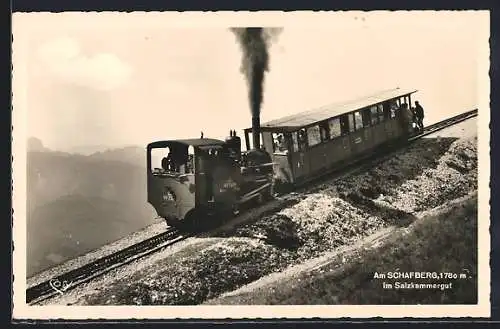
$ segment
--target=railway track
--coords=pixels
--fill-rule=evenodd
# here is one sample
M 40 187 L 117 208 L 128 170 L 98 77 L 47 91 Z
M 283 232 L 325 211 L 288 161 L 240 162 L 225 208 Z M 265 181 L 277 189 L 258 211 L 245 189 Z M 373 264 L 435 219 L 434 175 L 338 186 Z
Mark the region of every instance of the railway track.
M 410 142 L 438 131 L 450 126 L 461 122 L 477 116 L 478 114 L 478 109 L 475 109 L 468 111 L 441 121 L 424 128 L 424 133 L 409 138 Z
M 189 235 L 182 234 L 177 230 L 172 228 L 162 233 L 97 260 L 31 287 L 26 290 L 26 303 L 37 303 L 69 290 L 77 286 L 87 282 L 94 278 L 145 256 L 153 253 L 182 240 L 188 239 Z M 334 180 L 344 177 L 353 173 L 373 166 L 385 160 L 394 151 L 400 148 L 401 145 L 395 145 L 389 148 L 382 154 L 375 152 L 363 158 L 342 166 L 337 170 L 313 179 L 300 185 L 298 192 L 312 185 L 320 179 L 326 176 L 334 175 Z M 474 109 L 425 127 L 423 133 L 409 137 L 407 142 L 411 143 L 423 137 L 461 122 L 477 116 L 478 110 Z
M 104 274 L 115 268 L 122 266 L 140 258 L 158 251 L 164 248 L 189 237 L 188 235 L 182 235 L 177 229 L 169 229 L 164 232 L 114 253 L 96 260 L 81 267 L 69 271 L 61 275 L 31 287 L 26 290 L 26 303 L 39 302 L 65 292 L 77 286 L 87 282 L 96 277 Z

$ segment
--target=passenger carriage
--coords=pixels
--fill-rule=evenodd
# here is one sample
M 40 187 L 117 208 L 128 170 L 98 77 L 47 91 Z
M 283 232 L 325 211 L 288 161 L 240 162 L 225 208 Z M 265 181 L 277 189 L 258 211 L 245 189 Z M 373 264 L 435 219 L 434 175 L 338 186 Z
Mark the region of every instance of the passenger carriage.
M 292 184 L 307 181 L 343 163 L 354 159 L 388 143 L 398 140 L 404 136 L 412 133 L 412 120 L 407 109 L 411 107 L 411 95 L 418 91 L 397 89 L 386 90 L 370 96 L 328 106 L 313 110 L 292 115 L 268 122 L 261 125 L 261 139 L 263 148 L 271 155 L 274 165 L 275 178 L 282 183 L 288 183 Z M 247 150 L 251 148 L 250 143 L 251 127 L 244 130 Z

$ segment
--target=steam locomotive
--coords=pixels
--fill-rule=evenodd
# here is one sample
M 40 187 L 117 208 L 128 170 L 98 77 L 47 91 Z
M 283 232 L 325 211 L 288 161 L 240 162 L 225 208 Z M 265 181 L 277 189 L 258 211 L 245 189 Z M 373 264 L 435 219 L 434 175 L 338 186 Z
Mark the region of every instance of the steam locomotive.
M 370 96 L 281 118 L 261 125 L 259 118 L 252 117 L 252 127 L 244 130 L 247 151 L 241 151 L 241 138 L 232 129 L 225 141 L 208 138 L 158 141 L 147 145 L 147 179 L 148 201 L 155 209 L 160 217 L 165 218 L 169 226 L 191 230 L 201 228 L 238 213 L 242 206 L 253 200 L 263 202 L 272 198 L 276 184 L 293 186 L 311 180 L 388 144 L 407 140 L 408 136 L 415 133 L 410 111 L 411 97 L 417 90 L 402 90 L 398 88 L 379 92 Z M 166 156 L 154 156 L 156 150 L 165 151 Z M 252 134 L 253 146 L 250 146 L 249 134 Z
M 225 141 L 207 138 L 161 141 L 150 143 L 147 148 L 148 169 L 148 202 L 152 204 L 160 216 L 166 219 L 169 226 L 192 230 L 206 226 L 208 219 L 214 220 L 238 214 L 241 205 L 251 200 L 262 202 L 271 198 L 273 194 L 273 165 L 270 154 L 259 148 L 241 152 L 241 139 L 237 136 L 235 131 L 231 131 Z M 161 168 L 152 168 L 152 155 L 153 149 L 167 149 L 168 155 L 161 160 Z

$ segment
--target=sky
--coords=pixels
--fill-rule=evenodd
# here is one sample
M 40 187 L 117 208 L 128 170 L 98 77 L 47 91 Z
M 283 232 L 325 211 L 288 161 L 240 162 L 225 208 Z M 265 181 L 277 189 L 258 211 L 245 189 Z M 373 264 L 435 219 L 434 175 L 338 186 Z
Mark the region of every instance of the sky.
M 250 19 L 232 14 L 204 17 L 156 13 L 38 13 L 13 15 L 14 98 L 23 101 L 14 104 L 14 111 L 26 112 L 26 137 L 35 136 L 47 147 L 56 150 L 66 150 L 87 145 L 102 145 L 113 147 L 132 145 L 144 146 L 153 140 L 199 137 L 201 130 L 206 137 L 224 138 L 232 128 L 242 135 L 242 129 L 252 126 L 246 83 L 241 71 L 241 48 L 228 27 L 245 24 L 283 27 L 282 32 L 270 47 L 270 69 L 265 78 L 264 101 L 261 112 L 261 122 L 394 87 L 419 89 L 415 98 L 424 106 L 427 124 L 476 107 L 480 97 L 489 96 L 479 92 L 481 80 L 488 79 L 488 66 L 484 69 L 484 49 L 488 50 L 489 24 L 487 13 L 475 11 L 455 11 L 441 12 L 425 11 L 421 12 L 343 12 L 319 13 L 315 16 L 295 16 L 284 13 L 263 17 L 256 15 Z

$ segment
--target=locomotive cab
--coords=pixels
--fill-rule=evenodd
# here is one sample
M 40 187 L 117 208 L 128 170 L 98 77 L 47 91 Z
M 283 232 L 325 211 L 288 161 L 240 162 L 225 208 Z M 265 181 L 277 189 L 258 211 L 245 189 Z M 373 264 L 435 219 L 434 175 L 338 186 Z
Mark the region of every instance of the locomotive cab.
M 214 139 L 203 138 L 201 139 L 165 141 L 160 141 L 149 144 L 147 148 L 147 181 L 148 201 L 155 209 L 160 217 L 164 218 L 170 226 L 182 227 L 205 226 L 206 222 L 214 220 L 213 216 L 223 217 L 237 211 L 239 204 L 256 195 L 260 190 L 254 191 L 265 184 L 261 181 L 257 181 L 257 176 L 245 174 L 246 168 L 241 166 L 241 151 L 235 152 L 237 145 Z
M 160 141 L 152 143 L 147 146 L 147 183 L 148 201 L 155 209 L 159 216 L 165 218 L 168 224 L 172 225 L 181 218 L 183 218 L 195 207 L 196 201 L 195 188 L 196 184 L 195 155 L 193 151 L 189 152 L 190 146 L 189 144 L 176 141 Z

